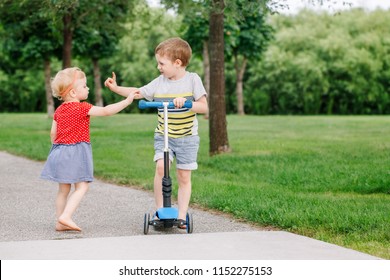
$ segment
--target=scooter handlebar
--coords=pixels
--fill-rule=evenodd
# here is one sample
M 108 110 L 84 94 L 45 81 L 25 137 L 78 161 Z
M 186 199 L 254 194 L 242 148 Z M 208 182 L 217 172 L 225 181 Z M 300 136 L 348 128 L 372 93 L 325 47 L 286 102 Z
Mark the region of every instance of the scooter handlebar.
M 150 101 L 140 100 L 138 104 L 139 109 L 154 108 L 163 108 L 163 102 L 161 101 Z M 183 108 L 184 107 L 189 109 L 192 108 L 192 101 L 189 100 L 185 101 Z M 168 108 L 171 109 L 175 108 L 175 106 L 173 102 L 172 101 L 168 103 Z

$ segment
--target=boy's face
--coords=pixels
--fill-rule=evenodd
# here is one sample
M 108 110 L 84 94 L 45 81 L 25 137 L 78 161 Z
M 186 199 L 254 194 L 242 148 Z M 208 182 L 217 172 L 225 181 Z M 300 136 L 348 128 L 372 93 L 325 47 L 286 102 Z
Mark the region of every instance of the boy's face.
M 181 72 L 182 68 L 182 64 L 180 60 L 178 59 L 173 62 L 170 58 L 156 54 L 157 68 L 163 76 L 171 80 L 175 80 L 179 78 L 178 76 Z

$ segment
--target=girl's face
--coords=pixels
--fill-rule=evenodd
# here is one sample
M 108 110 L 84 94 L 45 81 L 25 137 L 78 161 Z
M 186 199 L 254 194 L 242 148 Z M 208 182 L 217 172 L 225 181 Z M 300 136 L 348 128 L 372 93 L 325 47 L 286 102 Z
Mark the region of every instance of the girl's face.
M 182 67 L 181 66 L 181 62 L 178 58 L 176 61 L 172 62 L 168 57 L 159 55 L 160 54 L 156 54 L 155 56 L 157 63 L 157 68 L 163 76 L 171 80 L 175 80 L 179 78 L 178 76 L 181 72 L 180 71 Z
M 89 92 L 89 88 L 87 86 L 87 82 L 86 78 L 81 78 L 83 79 L 77 79 L 75 82 L 73 89 L 75 93 L 77 99 L 81 101 L 82 100 L 86 100 L 88 97 Z

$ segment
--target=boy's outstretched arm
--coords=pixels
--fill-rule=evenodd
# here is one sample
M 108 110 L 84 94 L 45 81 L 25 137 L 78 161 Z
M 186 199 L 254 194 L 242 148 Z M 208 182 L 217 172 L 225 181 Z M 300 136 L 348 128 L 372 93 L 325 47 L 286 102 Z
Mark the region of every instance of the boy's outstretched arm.
M 112 72 L 112 77 L 107 78 L 105 82 L 104 81 L 104 85 L 112 91 L 122 96 L 126 97 L 131 93 L 136 93 L 135 98 L 135 99 L 139 99 L 143 97 L 139 97 L 139 92 L 137 88 L 133 87 L 126 87 L 118 86 L 116 80 L 116 76 L 114 72 Z

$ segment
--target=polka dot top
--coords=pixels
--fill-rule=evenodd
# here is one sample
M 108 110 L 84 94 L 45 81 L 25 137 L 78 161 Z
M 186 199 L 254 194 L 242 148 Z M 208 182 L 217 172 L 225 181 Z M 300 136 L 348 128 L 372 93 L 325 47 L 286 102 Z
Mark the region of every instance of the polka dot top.
M 81 142 L 85 142 L 90 143 L 90 135 L 89 131 L 90 121 L 90 117 L 88 114 L 89 110 L 94 106 L 86 102 L 72 102 L 68 103 L 64 103 L 59 106 L 55 112 L 54 119 L 57 123 L 57 135 L 54 144 L 75 144 Z

